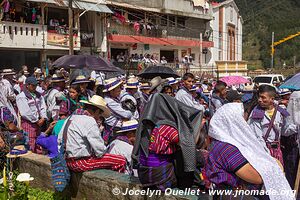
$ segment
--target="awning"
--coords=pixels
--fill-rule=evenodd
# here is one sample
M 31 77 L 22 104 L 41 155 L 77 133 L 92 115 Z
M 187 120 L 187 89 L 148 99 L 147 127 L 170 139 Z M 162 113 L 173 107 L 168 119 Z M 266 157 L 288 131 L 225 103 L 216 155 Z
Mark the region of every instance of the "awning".
M 93 3 L 80 1 L 73 1 L 73 7 L 79 8 L 79 9 L 88 11 L 92 11 L 104 13 L 113 13 L 106 5 Z
M 29 0 L 28 1 L 34 2 L 45 3 L 49 3 L 56 4 L 58 3 L 54 0 Z
M 172 46 L 177 46 L 196 47 L 200 47 L 200 41 L 192 40 L 179 40 L 171 38 L 158 38 L 141 36 L 123 35 L 110 35 L 108 39 L 109 39 L 110 42 L 119 43 L 130 43 L 149 44 L 155 45 Z M 202 47 L 205 48 L 213 47 L 214 43 L 209 41 L 203 41 L 202 43 Z
M 74 0 L 72 6 L 73 8 L 77 8 L 81 10 L 88 11 L 92 11 L 104 13 L 113 13 L 106 5 L 95 2 L 96 3 L 90 2 L 80 1 Z M 62 7 L 68 7 L 69 3 L 69 1 L 67 0 L 29 0 L 27 1 L 41 2 L 48 3 L 52 3 Z

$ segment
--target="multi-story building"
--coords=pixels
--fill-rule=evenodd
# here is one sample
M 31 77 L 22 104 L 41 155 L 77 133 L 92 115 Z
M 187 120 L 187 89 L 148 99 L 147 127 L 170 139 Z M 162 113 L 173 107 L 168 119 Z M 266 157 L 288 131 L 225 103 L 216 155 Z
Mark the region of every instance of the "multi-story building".
M 108 20 L 108 44 L 109 54 L 112 59 L 117 60 L 118 55 L 124 55 L 131 56 L 135 54 L 144 56 L 148 54 L 159 61 L 164 56 L 170 65 L 174 65 L 182 62 L 182 59 L 187 55 L 193 59 L 193 63 L 198 72 L 201 61 L 204 64 L 210 60 L 205 60 L 205 54 L 200 53 L 200 35 L 202 32 L 202 49 L 210 49 L 213 45 L 211 34 L 210 22 L 213 18 L 212 13 L 212 7 L 204 0 L 151 0 L 147 1 L 141 0 L 112 0 L 106 2 L 110 9 L 114 12 Z M 199 59 L 201 54 L 202 59 Z
M 220 77 L 228 75 L 247 75 L 247 62 L 242 60 L 242 26 L 243 22 L 242 18 L 239 13 L 239 10 L 234 0 L 227 0 L 221 3 L 212 3 L 214 20 L 210 21 L 211 26 L 213 30 L 213 36 L 214 46 L 211 50 L 211 57 L 209 62 L 205 70 L 217 72 Z
M 60 56 L 68 54 L 69 49 L 68 10 L 68 1 L 64 0 L 35 0 L 29 1 L 13 0 L 9 0 L 9 12 L 4 13 L 2 20 L 0 22 L 0 68 L 12 67 L 17 69 L 24 65 L 28 65 L 30 69 L 49 64 L 47 61 L 54 60 Z M 101 26 L 103 26 L 102 19 L 105 18 L 106 13 L 112 13 L 110 9 L 105 5 L 104 1 L 88 0 L 73 0 L 72 6 L 73 8 L 73 21 L 74 51 L 86 50 L 84 46 L 88 46 L 93 51 L 97 51 L 97 45 L 101 46 L 101 37 L 103 37 Z M 94 37 L 98 37 L 100 41 L 96 41 Z

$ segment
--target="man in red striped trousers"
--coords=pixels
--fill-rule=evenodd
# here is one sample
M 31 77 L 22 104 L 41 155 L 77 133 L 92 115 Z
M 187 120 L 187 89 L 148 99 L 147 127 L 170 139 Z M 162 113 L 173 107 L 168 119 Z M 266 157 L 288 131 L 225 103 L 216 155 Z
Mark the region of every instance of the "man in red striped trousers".
M 60 132 L 58 136 L 58 140 L 60 144 L 64 145 L 66 151 L 66 155 L 67 165 L 70 170 L 77 172 L 81 172 L 93 170 L 98 169 L 109 169 L 120 172 L 124 172 L 126 165 L 126 159 L 122 156 L 118 155 L 114 155 L 106 153 L 107 149 L 102 138 L 100 129 L 97 123 L 101 117 L 110 117 L 110 110 L 108 109 L 104 100 L 101 96 L 94 95 L 90 100 L 86 101 L 85 100 L 79 101 L 85 105 L 85 110 L 78 109 L 67 119 Z

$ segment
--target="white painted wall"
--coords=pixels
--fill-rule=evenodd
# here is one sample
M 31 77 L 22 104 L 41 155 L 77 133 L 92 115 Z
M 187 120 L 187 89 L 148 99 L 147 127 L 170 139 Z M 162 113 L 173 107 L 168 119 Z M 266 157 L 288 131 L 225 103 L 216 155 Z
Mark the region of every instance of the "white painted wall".
M 235 25 L 236 31 L 235 29 L 236 34 L 235 41 L 236 56 L 235 54 L 236 61 L 242 61 L 242 34 L 243 30 L 242 25 L 242 19 L 239 14 L 233 2 L 229 2 L 229 3 L 224 5 L 223 18 L 223 39 L 221 40 L 222 44 L 221 47 L 219 41 L 220 41 L 219 26 L 219 13 L 220 7 L 215 7 L 213 10 L 213 14 L 214 20 L 210 20 L 210 24 L 213 30 L 213 38 L 214 46 L 211 50 L 212 54 L 211 61 L 210 59 L 209 64 L 210 66 L 215 65 L 215 61 L 219 61 L 219 52 L 222 52 L 222 56 L 221 60 L 227 60 L 227 56 L 228 54 L 227 49 L 228 33 L 228 26 L 227 26 L 229 23 Z
M 42 25 L 30 24 L 11 22 L 6 22 L 2 21 L 4 22 L 0 22 L 0 47 L 13 48 L 19 48 L 42 49 L 43 47 L 43 27 Z
M 0 47 L 3 48 L 7 48 L 30 49 L 47 49 L 52 50 L 50 49 L 63 50 L 67 50 L 70 48 L 66 47 L 62 47 L 54 45 L 47 45 L 47 27 L 42 25 L 34 24 L 20 23 L 14 22 L 10 22 L 2 21 L 4 22 L 0 22 Z M 74 48 L 75 50 L 79 50 L 80 48 L 80 34 L 78 38 L 77 36 L 77 41 L 79 48 Z

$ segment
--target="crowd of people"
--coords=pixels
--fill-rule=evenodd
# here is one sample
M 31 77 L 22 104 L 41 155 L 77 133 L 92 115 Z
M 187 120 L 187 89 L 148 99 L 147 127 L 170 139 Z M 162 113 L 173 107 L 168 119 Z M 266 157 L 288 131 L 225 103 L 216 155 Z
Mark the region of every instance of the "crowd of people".
M 252 92 L 239 91 L 223 82 L 204 79 L 200 80 L 190 73 L 186 73 L 180 78 L 171 78 L 164 79 L 158 76 L 150 80 L 141 80 L 134 75 L 108 78 L 103 82 L 98 82 L 97 78 L 104 75 L 94 71 L 92 78 L 81 75 L 70 81 L 65 70 L 58 70 L 50 76 L 44 78 L 41 70 L 37 68 L 31 76 L 24 68 L 17 79 L 14 69 L 4 69 L 1 74 L 0 106 L 1 148 L 13 154 L 20 154 L 27 150 L 15 149 L 7 140 L 8 136 L 17 135 L 16 143 L 23 141 L 28 150 L 40 154 L 47 154 L 52 159 L 58 156 L 63 148 L 66 153 L 64 158 L 69 171 L 81 172 L 99 169 L 108 169 L 138 177 L 143 187 L 165 191 L 168 188 L 200 188 L 205 191 L 211 188 L 235 190 L 239 189 L 260 190 L 275 190 L 281 194 L 252 197 L 271 199 L 293 199 L 294 197 L 281 193 L 282 189 L 291 192 L 295 182 L 299 157 L 298 145 L 300 96 L 299 91 L 280 90 L 270 85 L 256 86 Z M 221 195 L 216 199 L 223 199 Z
M 159 64 L 166 65 L 169 63 L 167 62 L 174 63 L 175 63 L 177 69 L 178 67 L 179 69 L 179 65 L 182 64 L 182 66 L 187 67 L 187 68 L 194 63 L 194 58 L 190 55 L 185 55 L 180 62 L 177 56 L 174 60 L 168 61 L 168 59 L 164 56 L 162 56 L 159 60 L 159 56 L 156 54 L 151 54 L 153 55 L 147 54 L 140 54 L 140 55 L 136 53 L 130 56 L 125 53 L 120 52 L 115 58 L 113 58 L 112 62 L 126 63 L 127 62 L 136 62 L 145 64 L 146 66 L 153 65 L 157 65 Z

